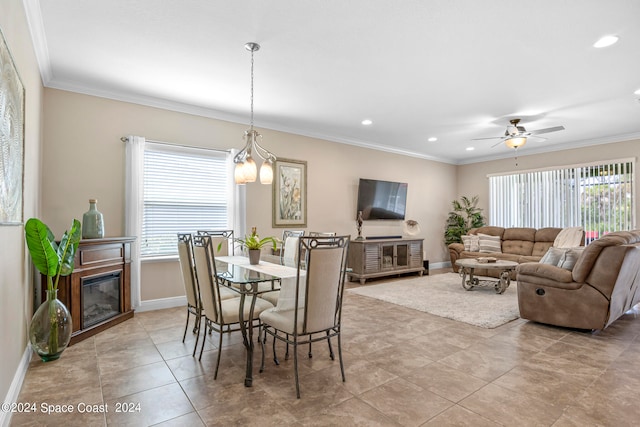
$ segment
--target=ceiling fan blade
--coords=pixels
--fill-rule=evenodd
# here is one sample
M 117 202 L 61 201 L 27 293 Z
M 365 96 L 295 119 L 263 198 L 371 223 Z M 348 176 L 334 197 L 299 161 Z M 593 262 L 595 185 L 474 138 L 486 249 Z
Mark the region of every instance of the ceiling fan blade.
M 548 138 L 540 136 L 535 135 L 531 135 L 530 138 L 536 138 L 538 140 L 544 141 L 548 140 Z
M 530 131 L 531 135 L 535 135 L 547 133 L 564 130 L 565 129 L 564 126 L 557 126 L 555 127 L 554 127 Z
M 504 141 L 502 140 L 497 143 L 491 146 L 490 148 L 494 148 L 499 145 L 503 143 Z
M 493 137 L 479 138 L 475 138 L 471 140 L 483 140 L 496 139 L 500 139 L 504 138 L 501 136 L 497 136 L 499 137 Z

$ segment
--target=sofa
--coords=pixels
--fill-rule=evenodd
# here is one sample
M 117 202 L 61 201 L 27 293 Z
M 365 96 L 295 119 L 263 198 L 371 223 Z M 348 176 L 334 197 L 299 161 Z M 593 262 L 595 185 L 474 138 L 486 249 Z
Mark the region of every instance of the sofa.
M 522 263 L 516 269 L 518 300 L 521 318 L 542 323 L 571 328 L 593 330 L 600 330 L 605 328 L 640 301 L 640 230 L 610 233 L 590 243 L 578 257 L 572 269 L 563 268 L 553 264 L 533 263 Z
M 453 243 L 448 246 L 450 254 L 451 264 L 454 272 L 458 272 L 460 267 L 456 266 L 456 260 L 466 258 L 493 257 L 502 260 L 514 261 L 520 263 L 537 262 L 545 255 L 556 239 L 562 228 L 507 228 L 492 226 L 485 226 L 471 229 L 468 234 L 475 235 L 494 236 L 499 244 L 495 246 L 497 250 L 487 249 L 492 252 L 480 252 L 481 247 L 476 250 L 465 250 L 464 243 Z M 484 276 L 499 277 L 501 271 L 494 269 L 475 269 L 474 274 Z M 516 280 L 516 273 L 514 269 L 511 279 Z

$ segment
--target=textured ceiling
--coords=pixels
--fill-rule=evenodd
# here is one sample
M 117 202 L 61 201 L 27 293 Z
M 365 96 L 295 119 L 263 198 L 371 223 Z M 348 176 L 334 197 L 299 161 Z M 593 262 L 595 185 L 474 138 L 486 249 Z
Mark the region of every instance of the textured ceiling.
M 244 123 L 249 122 L 250 88 L 250 53 L 244 49 L 245 42 L 257 41 L 262 47 L 255 55 L 255 125 L 263 127 L 458 164 L 512 156 L 513 152 L 497 140 L 471 141 L 475 139 L 503 135 L 510 118 L 522 118 L 520 125 L 532 130 L 562 125 L 566 130 L 543 135 L 548 139 L 532 139 L 518 151 L 520 155 L 640 137 L 640 95 L 633 95 L 640 87 L 640 0 L 488 1 L 466 0 L 257 0 L 253 1 L 191 0 L 178 1 L 136 0 L 62 0 L 50 1 L 26 0 L 27 13 L 45 86 L 96 95 Z M 599 50 L 591 45 L 606 34 L 619 35 L 619 43 Z M 363 126 L 361 120 L 372 119 L 373 125 Z

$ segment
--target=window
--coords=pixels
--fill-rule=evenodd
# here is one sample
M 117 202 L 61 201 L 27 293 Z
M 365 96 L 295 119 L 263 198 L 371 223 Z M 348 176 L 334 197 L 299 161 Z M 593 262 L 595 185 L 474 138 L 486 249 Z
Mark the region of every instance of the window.
M 489 176 L 490 190 L 490 223 L 497 226 L 508 227 L 558 227 L 581 226 L 585 229 L 587 243 L 611 231 L 628 230 L 635 228 L 634 175 L 633 171 L 634 159 L 604 162 L 596 164 L 566 167 L 561 169 L 529 171 L 504 175 Z
M 195 232 L 202 229 L 229 229 L 229 175 L 227 171 L 227 153 L 217 151 L 146 142 L 144 151 L 142 235 L 140 241 L 140 251 L 142 257 L 173 255 L 177 254 L 177 232 Z

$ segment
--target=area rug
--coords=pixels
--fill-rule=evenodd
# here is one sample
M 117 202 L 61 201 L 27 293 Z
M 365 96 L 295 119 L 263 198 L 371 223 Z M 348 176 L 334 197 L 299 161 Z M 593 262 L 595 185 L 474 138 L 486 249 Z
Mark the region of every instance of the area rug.
M 485 328 L 494 328 L 519 318 L 516 281 L 512 281 L 508 289 L 502 294 L 497 294 L 493 287 L 476 287 L 469 291 L 464 290 L 461 285 L 461 277 L 455 273 L 447 273 L 399 280 L 389 281 L 381 284 L 365 285 L 349 289 L 348 292 L 377 299 L 409 308 Z

